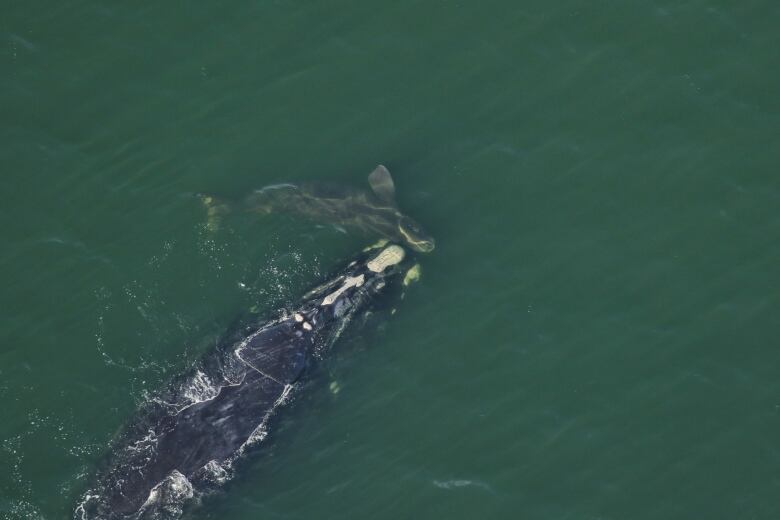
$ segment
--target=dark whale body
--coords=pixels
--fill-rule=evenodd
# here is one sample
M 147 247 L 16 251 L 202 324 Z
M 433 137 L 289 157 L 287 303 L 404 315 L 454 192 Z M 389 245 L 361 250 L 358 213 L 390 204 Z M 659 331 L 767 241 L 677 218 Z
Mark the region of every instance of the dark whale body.
M 178 379 L 145 406 L 112 448 L 112 455 L 95 486 L 84 494 L 74 513 L 76 519 L 168 519 L 180 517 L 183 506 L 231 478 L 234 464 L 248 447 L 262 440 L 268 433 L 272 416 L 302 384 L 306 374 L 315 366 L 351 320 L 377 298 L 398 285 L 405 269 L 403 249 L 396 244 L 362 254 L 339 274 L 305 295 L 295 311 L 278 320 L 250 325 L 231 335 L 213 352 L 205 357 L 194 370 Z

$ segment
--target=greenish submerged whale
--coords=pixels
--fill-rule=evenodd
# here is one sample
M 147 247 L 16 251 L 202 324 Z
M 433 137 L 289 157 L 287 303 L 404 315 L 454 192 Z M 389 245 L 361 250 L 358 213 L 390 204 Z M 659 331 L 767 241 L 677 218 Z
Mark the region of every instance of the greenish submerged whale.
M 339 186 L 311 183 L 271 185 L 255 191 L 242 202 L 243 210 L 265 214 L 280 212 L 301 215 L 318 222 L 325 222 L 346 227 L 359 229 L 407 246 L 418 252 L 431 252 L 435 246 L 435 240 L 424 231 L 418 223 L 400 211 L 395 201 L 395 186 L 391 174 L 383 165 L 379 165 L 367 178 L 371 191 Z M 202 200 L 207 207 L 209 215 L 209 229 L 216 229 L 220 215 L 231 210 L 230 205 L 206 195 Z

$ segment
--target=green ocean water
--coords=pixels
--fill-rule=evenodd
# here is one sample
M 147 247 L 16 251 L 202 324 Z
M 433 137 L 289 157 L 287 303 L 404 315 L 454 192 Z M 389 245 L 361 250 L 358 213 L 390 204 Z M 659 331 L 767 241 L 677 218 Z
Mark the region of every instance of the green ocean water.
M 0 264 L 0 519 L 68 519 L 114 436 L 146 397 L 208 350 L 237 317 L 254 306 L 272 315 L 376 238 L 285 216 L 230 215 L 216 234 L 207 230 L 198 191 L 237 197 L 274 182 L 322 180 L 362 187 L 375 164 L 385 163 L 395 177 L 400 205 L 438 240 L 435 252 L 421 257 L 423 277 L 378 329 L 356 331 L 339 344 L 325 371 L 342 390 L 309 394 L 284 413 L 277 428 L 226 490 L 187 515 L 192 519 L 408 518 L 635 519 L 780 519 L 780 239 L 780 3 L 769 1 L 526 1 L 142 2 L 119 4 L 67 1 L 4 2 L 0 7 L 0 182 L 3 237 Z

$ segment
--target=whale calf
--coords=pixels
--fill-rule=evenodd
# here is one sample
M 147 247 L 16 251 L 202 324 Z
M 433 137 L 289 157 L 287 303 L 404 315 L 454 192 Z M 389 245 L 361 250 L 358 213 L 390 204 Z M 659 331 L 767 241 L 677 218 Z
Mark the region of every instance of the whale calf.
M 391 175 L 385 166 L 379 164 L 368 176 L 370 191 L 346 186 L 314 183 L 286 183 L 267 186 L 250 194 L 237 206 L 213 196 L 200 194 L 201 200 L 206 207 L 208 217 L 207 228 L 213 231 L 218 229 L 221 215 L 242 208 L 246 211 L 264 214 L 279 212 L 304 216 L 316 222 L 326 222 L 342 227 L 357 229 L 403 245 L 418 252 L 429 253 L 435 248 L 435 239 L 425 232 L 417 222 L 400 210 L 395 199 L 395 185 Z
M 92 488 L 82 495 L 73 515 L 78 520 L 170 519 L 180 517 L 184 506 L 211 491 L 233 477 L 235 462 L 244 455 L 249 447 L 261 442 L 272 429 L 275 416 L 292 395 L 303 388 L 302 382 L 313 371 L 348 324 L 378 299 L 401 287 L 410 263 L 402 246 L 390 244 L 365 251 L 334 276 L 304 295 L 294 310 L 275 320 L 253 323 L 226 337 L 216 349 L 203 357 L 194 369 L 178 378 L 145 405 L 114 444 L 104 470 L 99 473 Z

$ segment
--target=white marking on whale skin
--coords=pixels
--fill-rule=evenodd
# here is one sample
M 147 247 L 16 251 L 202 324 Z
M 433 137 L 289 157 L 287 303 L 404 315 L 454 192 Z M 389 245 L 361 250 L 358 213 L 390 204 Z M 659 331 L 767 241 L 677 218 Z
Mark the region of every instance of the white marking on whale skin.
M 335 286 L 343 280 L 345 276 L 339 276 L 336 278 L 328 281 L 320 285 L 309 291 L 303 296 L 303 300 L 308 300 L 316 294 L 323 292 Z
M 223 385 L 216 384 L 203 372 L 198 369 L 194 375 L 181 385 L 179 394 L 182 400 L 178 402 L 170 402 L 157 398 L 150 399 L 150 401 L 159 403 L 174 409 L 173 415 L 177 415 L 188 408 L 199 403 L 214 400 L 221 392 L 223 387 L 228 386 L 235 386 L 242 382 L 234 383 L 226 381 L 229 384 Z
M 352 287 L 359 287 L 363 285 L 365 278 L 366 277 L 362 274 L 356 277 L 347 277 L 345 280 L 343 285 L 338 289 L 324 298 L 321 304 L 323 306 L 330 305 L 334 303 L 343 292 Z
M 190 405 L 214 399 L 220 393 L 220 387 L 214 384 L 208 376 L 202 371 L 199 369 L 189 383 L 188 387 L 184 390 L 183 395 L 185 398 L 191 401 Z
M 388 267 L 399 263 L 405 258 L 405 250 L 401 247 L 397 245 L 391 245 L 387 247 L 380 253 L 366 264 L 368 269 L 376 273 L 381 272 Z
M 273 325 L 274 325 L 289 318 L 283 318 L 277 322 L 273 322 L 255 332 L 240 342 L 234 351 L 234 355 L 246 366 L 266 377 L 280 384 L 284 384 L 284 383 L 260 370 L 242 358 L 241 353 L 245 347 L 249 344 L 250 341 Z
M 367 247 L 363 249 L 363 252 L 369 252 L 369 251 L 383 247 L 389 243 L 389 239 L 381 239 L 374 244 Z M 350 266 L 352 265 L 351 263 Z

